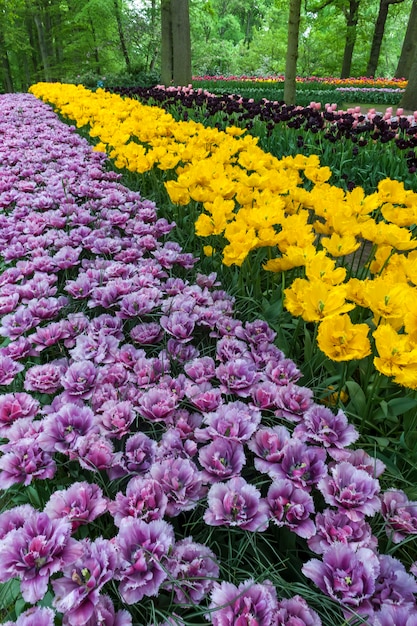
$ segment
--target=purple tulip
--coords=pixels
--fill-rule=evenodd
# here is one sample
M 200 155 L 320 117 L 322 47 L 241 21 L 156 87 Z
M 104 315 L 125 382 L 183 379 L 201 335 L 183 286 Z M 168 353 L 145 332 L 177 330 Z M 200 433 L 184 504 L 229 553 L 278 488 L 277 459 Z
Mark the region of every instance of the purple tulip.
M 114 577 L 119 581 L 119 591 L 124 601 L 128 604 L 133 604 L 141 601 L 144 596 L 153 596 L 157 595 L 161 585 L 167 577 L 166 562 L 168 554 L 174 543 L 174 533 L 172 527 L 165 521 L 157 520 L 147 523 L 138 519 L 123 519 L 118 534 L 114 540 L 119 553 L 119 565 Z
M 379 482 L 364 471 L 356 468 L 348 462 L 343 462 L 338 464 L 331 469 L 331 476 L 326 476 L 322 478 L 318 484 L 318 488 L 322 493 L 327 504 L 337 507 L 339 511 L 343 513 L 354 522 L 360 522 L 364 516 L 373 516 L 381 507 L 381 501 L 378 495 L 380 488 Z
M 66 489 L 55 491 L 51 496 L 44 508 L 44 512 L 47 513 L 50 519 L 64 519 L 70 522 L 72 527 L 72 531 L 75 531 L 80 525 L 89 523 L 97 518 L 107 511 L 108 507 L 107 499 L 103 495 L 102 491 L 99 486 L 85 482 L 76 482 Z
M 233 440 L 228 440 L 221 438 L 217 438 L 209 444 L 200 448 L 198 457 L 200 463 L 204 469 L 202 475 L 208 483 L 213 482 L 217 482 L 240 475 L 242 469 L 246 462 L 246 460 L 242 444 Z
M 77 560 L 69 566 L 63 568 L 63 576 L 52 581 L 52 586 L 55 594 L 53 605 L 58 611 L 65 614 L 65 622 L 71 626 L 77 626 L 81 623 L 85 624 L 92 616 L 99 601 L 101 588 L 113 578 L 118 561 L 116 547 L 108 540 L 99 537 L 93 542 L 87 539 L 80 542 L 83 552 Z
M 109 510 L 113 516 L 115 525 L 120 527 L 123 519 L 130 518 L 140 519 L 146 522 L 163 518 L 165 514 L 168 502 L 168 499 L 159 483 L 150 477 L 144 477 L 138 476 L 131 479 L 128 484 L 126 490 L 126 496 L 119 492 L 116 495 L 115 501 L 109 503 Z
M 2 570 L 0 574 L 0 582 L 4 582 L 13 578 L 20 578 L 22 595 L 26 602 L 33 604 L 42 599 L 48 588 L 49 577 L 59 571 L 64 567 L 73 563 L 80 557 L 83 551 L 80 543 L 70 537 L 71 533 L 71 525 L 66 520 L 52 520 L 44 513 L 40 513 L 36 516 L 31 516 L 22 527 L 10 532 L 0 546 L 0 555 L 2 566 Z
M 336 416 L 329 408 L 314 404 L 305 412 L 302 422 L 295 427 L 294 436 L 302 441 L 324 446 L 329 454 L 338 460 L 342 460 L 344 450 L 343 449 L 358 439 L 359 434 L 355 428 L 349 424 L 346 416 L 340 409 Z
M 166 512 L 168 516 L 173 517 L 178 515 L 183 511 L 193 510 L 206 492 L 206 488 L 203 486 L 201 473 L 193 462 L 186 458 L 181 458 L 169 457 L 157 462 L 155 462 L 150 469 L 149 475 L 159 483 L 167 497 L 168 501 Z
M 278 408 L 274 413 L 279 417 L 285 418 L 291 422 L 298 422 L 302 421 L 305 412 L 312 406 L 313 402 L 312 398 L 313 394 L 312 390 L 305 387 L 301 387 L 293 383 L 289 383 L 280 387 L 277 393 L 277 402 Z
M 216 583 L 211 594 L 211 601 L 209 607 L 210 612 L 206 616 L 213 626 L 239 626 L 244 624 L 262 626 L 273 626 L 275 612 L 278 607 L 275 588 L 268 580 L 263 583 L 256 583 L 251 579 L 241 582 L 237 588 L 234 584 L 228 582 Z
M 251 392 L 252 386 L 259 381 L 261 373 L 257 372 L 255 364 L 251 361 L 243 358 L 239 358 L 224 364 L 220 364 L 216 369 L 216 373 L 221 383 L 220 389 L 226 394 L 232 393 L 240 397 L 248 397 Z
M 379 555 L 380 571 L 376 582 L 376 586 L 372 601 L 374 610 L 380 609 L 384 606 L 391 604 L 397 606 L 406 606 L 411 610 L 416 607 L 415 595 L 417 592 L 417 581 L 413 576 L 407 573 L 404 565 L 397 559 L 389 555 Z
M 409 607 L 390 605 L 383 605 L 380 611 L 376 612 L 373 618 L 372 626 L 417 626 L 417 609 L 415 606 L 411 608 Z
M 372 614 L 372 609 L 370 601 L 375 591 L 376 583 L 380 568 L 378 558 L 374 552 L 367 548 L 360 548 L 355 551 L 346 544 L 336 543 L 325 552 L 322 561 L 311 559 L 302 567 L 302 572 L 316 584 L 322 592 L 341 604 L 347 609 L 351 608 L 361 614 Z
M 298 488 L 289 480 L 277 480 L 269 487 L 266 500 L 270 509 L 271 520 L 279 527 L 285 526 L 301 537 L 308 539 L 314 535 L 315 531 L 315 525 L 310 516 L 314 513 L 314 503 L 313 499 L 305 490 Z
M 381 512 L 386 524 L 385 531 L 394 543 L 399 543 L 408 536 L 417 534 L 417 502 L 413 501 L 409 501 L 405 493 L 401 490 L 389 489 L 382 495 L 381 502 Z
M 32 607 L 21 613 L 15 622 L 8 621 L 3 623 L 3 626 L 54 626 L 55 622 L 54 618 L 55 614 L 53 610 L 49 608 L 41 607 Z
M 301 596 L 297 595 L 291 598 L 278 601 L 278 609 L 274 615 L 274 624 L 277 626 L 323 626 L 320 618 L 316 612 L 308 606 L 307 602 Z
M 191 536 L 180 541 L 176 542 L 171 552 L 167 561 L 167 567 L 170 579 L 174 579 L 173 582 L 165 582 L 162 586 L 166 589 L 174 591 L 175 597 L 175 601 L 179 604 L 199 604 L 212 589 L 215 581 L 219 575 L 219 568 L 215 554 L 205 545 L 194 542 Z
M 217 526 L 235 526 L 245 530 L 262 532 L 268 527 L 268 504 L 261 498 L 261 494 L 255 486 L 248 483 L 241 477 L 235 477 L 224 483 L 216 483 L 210 489 L 207 496 L 208 507 L 204 514 L 204 520 L 208 525 Z
M 361 547 L 366 547 L 375 550 L 377 547 L 377 539 L 372 534 L 372 530 L 369 524 L 362 519 L 359 521 L 352 521 L 345 513 L 329 509 L 325 509 L 322 513 L 317 513 L 315 520 L 316 528 L 316 534 L 308 540 L 309 549 L 318 554 L 323 554 L 327 548 L 337 542 L 348 544 L 355 550 Z

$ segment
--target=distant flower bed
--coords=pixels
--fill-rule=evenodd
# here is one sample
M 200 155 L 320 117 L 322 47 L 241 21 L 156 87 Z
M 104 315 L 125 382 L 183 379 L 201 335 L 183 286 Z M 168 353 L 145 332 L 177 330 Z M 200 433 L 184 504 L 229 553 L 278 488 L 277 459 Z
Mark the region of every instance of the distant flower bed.
M 408 81 L 402 78 L 390 78 L 357 77 L 359 78 L 351 77 L 342 79 L 334 77 L 321 77 L 313 76 L 307 77 L 297 76 L 296 82 L 301 84 L 306 83 L 308 84 L 315 83 L 331 85 L 342 85 L 360 87 L 369 87 L 378 88 L 397 87 L 405 90 Z M 205 75 L 193 77 L 193 80 L 212 81 L 237 81 L 260 82 L 285 82 L 285 75 L 274 75 L 262 77 L 257 76 L 235 75 L 226 76 L 222 75 Z

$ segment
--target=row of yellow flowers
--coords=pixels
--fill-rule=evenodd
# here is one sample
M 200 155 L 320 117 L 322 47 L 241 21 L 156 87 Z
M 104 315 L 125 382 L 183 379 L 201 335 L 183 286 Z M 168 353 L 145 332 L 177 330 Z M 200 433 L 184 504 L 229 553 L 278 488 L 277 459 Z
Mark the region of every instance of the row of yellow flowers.
M 176 122 L 173 117 L 161 109 L 99 90 L 92 92 L 80 86 L 40 83 L 31 88 L 32 93 L 50 103 L 64 116 L 76 121 L 78 127 L 89 126 L 90 136 L 100 139 L 95 149 L 107 152 L 118 167 L 141 173 L 156 168 L 170 172 L 173 179 L 165 183 L 171 202 L 185 206 L 193 200 L 201 204 L 202 210 L 195 225 L 197 235 L 227 242 L 223 250 L 223 264 L 240 266 L 253 249 L 267 248 L 271 257 L 263 267 L 269 272 L 286 272 L 285 307 L 293 315 L 318 324 L 317 340 L 321 350 L 333 361 L 360 359 L 372 353 L 370 333 L 376 349 L 375 368 L 399 384 L 417 389 L 417 240 L 413 236 L 412 226 L 417 223 L 417 194 L 404 189 L 403 183 L 388 179 L 381 181 L 376 192 L 366 196 L 360 187 L 349 193 L 327 183 L 332 173 L 328 167 L 320 167 L 319 158 L 300 155 L 278 159 L 258 148 L 256 139 L 233 127 L 224 132 L 192 122 Z M 371 250 L 368 263 L 361 262 L 355 277 L 355 258 L 365 249 Z

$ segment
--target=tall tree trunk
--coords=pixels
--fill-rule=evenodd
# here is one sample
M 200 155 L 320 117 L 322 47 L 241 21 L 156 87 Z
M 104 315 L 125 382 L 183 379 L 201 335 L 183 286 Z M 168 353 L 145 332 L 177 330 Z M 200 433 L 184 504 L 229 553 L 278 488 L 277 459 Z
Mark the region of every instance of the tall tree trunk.
M 94 47 L 93 49 L 96 65 L 95 69 L 98 74 L 101 74 L 100 65 L 100 61 L 98 47 L 97 39 L 93 21 L 91 17 L 91 14 L 89 12 L 89 21 Z
M 118 31 L 120 43 L 121 48 L 123 56 L 124 57 L 127 69 L 130 70 L 131 68 L 131 64 L 125 39 L 120 10 L 118 0 L 113 0 L 113 2 Z
M 349 7 L 344 10 L 346 22 L 346 36 L 344 52 L 342 64 L 341 78 L 346 78 L 350 77 L 353 52 L 356 40 L 358 17 L 358 12 L 360 0 L 349 0 Z
M 297 69 L 299 34 L 301 7 L 301 0 L 290 0 L 288 27 L 287 49 L 286 56 L 285 78 L 284 87 L 284 100 L 287 105 L 295 104 L 296 90 L 296 81 Z
M 192 78 L 191 65 L 191 43 L 189 13 L 189 0 L 162 0 L 161 5 L 161 76 L 163 84 L 186 85 L 190 83 Z
M 6 92 L 13 92 L 14 90 L 13 80 L 11 68 L 6 46 L 4 35 L 2 31 L 0 31 L 0 53 L 2 73 L 2 80 L 4 88 Z
M 417 48 L 414 53 L 414 57 L 412 63 L 408 80 L 408 84 L 400 102 L 400 106 L 406 109 L 417 110 Z
M 383 39 L 389 9 L 389 5 L 403 2 L 405 0 L 380 0 L 378 16 L 375 24 L 373 37 L 369 59 L 365 76 L 372 77 L 376 75 L 382 41 Z
M 415 52 L 417 48 L 417 0 L 413 0 L 410 13 L 407 27 L 398 64 L 395 73 L 395 78 L 404 78 L 408 79 Z
M 46 40 L 44 27 L 39 14 L 35 13 L 33 17 L 37 32 L 38 38 L 39 49 L 42 61 L 43 68 L 44 78 L 46 82 L 51 82 L 51 75 Z

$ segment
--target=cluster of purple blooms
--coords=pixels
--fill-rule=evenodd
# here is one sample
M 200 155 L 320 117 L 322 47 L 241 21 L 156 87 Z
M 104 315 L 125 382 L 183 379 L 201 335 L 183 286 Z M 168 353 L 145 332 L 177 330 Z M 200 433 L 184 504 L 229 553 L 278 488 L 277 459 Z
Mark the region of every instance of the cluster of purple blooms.
M 322 620 L 300 595 L 280 599 L 270 580 L 221 581 L 221 563 L 211 547 L 178 530 L 175 519 L 200 509 L 200 525 L 238 532 L 267 532 L 272 528 L 285 528 L 294 533 L 317 558 L 307 560 L 301 572 L 338 605 L 347 621 L 359 615 L 375 626 L 417 626 L 417 564 L 408 572 L 398 559 L 381 553 L 370 523 L 377 514 L 384 520 L 386 532 L 395 544 L 417 533 L 417 504 L 397 489 L 382 493 L 378 479 L 385 466 L 362 450 L 349 448 L 359 436 L 344 414 L 314 402 L 311 390 L 297 384 L 301 373 L 274 344 L 275 334 L 264 321 L 242 322 L 234 316 L 233 299 L 217 284 L 215 275 L 196 274 L 195 283 L 187 280 L 197 260 L 165 237 L 175 225 L 158 218 L 155 205 L 119 184 L 117 175 L 104 169 L 104 155 L 93 151 L 72 127 L 60 123 L 51 109 L 28 94 L 0 96 L 0 251 L 5 264 L 0 279 L 0 334 L 4 339 L 0 352 L 0 489 L 22 494 L 26 485 L 46 486 L 38 491 L 49 494 L 37 509 L 29 501 L 0 513 L 0 583 L 19 578 L 21 595 L 29 607 L 10 626 L 50 626 L 59 612 L 64 626 L 129 626 L 134 606 L 145 598 L 168 594 L 177 610 L 166 623 L 185 624 L 184 611 L 189 607 L 203 604 L 206 619 L 215 626 L 242 625 L 279 626 L 320 626 Z M 37 607 L 49 590 L 54 595 L 50 608 Z

